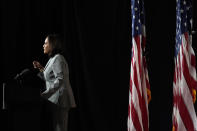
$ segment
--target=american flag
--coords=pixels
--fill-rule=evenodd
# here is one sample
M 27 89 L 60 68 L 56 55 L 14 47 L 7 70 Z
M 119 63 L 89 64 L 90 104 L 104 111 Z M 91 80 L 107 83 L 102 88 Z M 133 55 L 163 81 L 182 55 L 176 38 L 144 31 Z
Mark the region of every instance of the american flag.
M 173 131 L 197 131 L 197 119 L 194 107 L 194 103 L 196 98 L 196 89 L 197 85 L 196 76 L 196 71 L 195 66 L 196 68 L 195 56 L 194 52 L 192 48 L 192 39 L 191 35 L 192 29 L 192 0 L 177 0 L 176 19 L 176 35 L 175 56 L 175 68 L 173 86 L 173 113 L 172 117 L 173 125 Z
M 131 0 L 131 5 L 132 33 L 132 50 L 131 59 L 130 80 L 129 98 L 128 117 L 128 131 L 148 131 L 149 129 L 149 120 L 148 105 L 148 101 L 150 101 L 151 96 L 149 82 L 148 76 L 148 72 L 146 66 L 146 60 L 144 55 L 146 39 L 145 30 L 144 6 L 144 4 L 143 0 Z

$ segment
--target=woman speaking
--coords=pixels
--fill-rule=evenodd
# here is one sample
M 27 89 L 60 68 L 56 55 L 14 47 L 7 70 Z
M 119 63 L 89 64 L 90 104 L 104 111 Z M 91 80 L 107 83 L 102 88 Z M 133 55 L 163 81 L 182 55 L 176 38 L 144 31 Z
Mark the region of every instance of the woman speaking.
M 65 59 L 61 54 L 62 48 L 61 44 L 62 44 L 58 36 L 56 35 L 48 35 L 45 40 L 45 42 L 43 46 L 44 50 L 44 54 L 48 54 L 49 58 L 50 58 L 47 63 L 45 67 L 44 67 L 37 61 L 33 61 L 33 67 L 39 69 L 41 75 L 45 81 L 46 86 L 46 90 L 40 95 L 42 96 L 54 104 L 53 108 L 48 110 L 52 110 L 52 114 L 54 131 L 67 131 L 68 116 L 68 112 L 70 108 L 76 107 L 75 101 L 74 98 L 69 79 L 69 70 L 68 65 Z

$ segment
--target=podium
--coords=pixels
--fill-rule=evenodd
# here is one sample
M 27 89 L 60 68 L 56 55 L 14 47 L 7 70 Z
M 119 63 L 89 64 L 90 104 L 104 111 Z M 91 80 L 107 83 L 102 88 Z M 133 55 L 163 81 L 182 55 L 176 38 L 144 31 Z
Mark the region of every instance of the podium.
M 4 109 L 3 113 L 5 114 L 3 115 L 7 121 L 5 124 L 6 124 L 7 130 L 5 127 L 5 131 L 52 131 L 52 123 L 49 112 L 47 110 L 48 101 L 40 97 L 40 93 L 41 93 L 44 87 L 44 81 L 41 80 L 36 74 L 36 73 L 30 70 L 26 70 L 21 73 L 17 75 L 14 79 L 6 83 L 4 88 L 5 94 L 4 93 L 5 99 L 5 105 L 6 109 Z

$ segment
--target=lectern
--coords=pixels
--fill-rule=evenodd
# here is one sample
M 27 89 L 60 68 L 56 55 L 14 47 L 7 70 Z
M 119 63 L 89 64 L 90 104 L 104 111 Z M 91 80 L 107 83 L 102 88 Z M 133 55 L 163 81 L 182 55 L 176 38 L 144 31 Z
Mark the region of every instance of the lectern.
M 8 128 L 4 130 L 13 131 L 50 131 L 52 128 L 49 126 L 53 124 L 52 123 L 49 113 L 47 111 L 47 105 L 48 101 L 40 97 L 40 93 L 41 93 L 44 87 L 44 81 L 43 81 L 37 76 L 37 72 L 33 70 L 27 69 L 25 69 L 14 78 L 5 83 L 4 84 L 3 90 L 4 100 L 2 109 L 7 111 L 3 111 L 7 113 L 7 115 L 6 116 L 8 120 L 6 124 Z

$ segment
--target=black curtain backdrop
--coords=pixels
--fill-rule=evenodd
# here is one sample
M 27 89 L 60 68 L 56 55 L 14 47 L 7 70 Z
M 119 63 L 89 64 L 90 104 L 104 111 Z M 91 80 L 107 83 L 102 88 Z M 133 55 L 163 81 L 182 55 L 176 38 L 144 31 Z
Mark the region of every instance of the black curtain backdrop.
M 129 96 L 129 84 L 131 49 L 131 34 L 130 1 L 116 0 L 107 1 L 103 0 L 98 1 L 86 0 L 61 0 L 57 1 L 51 0 L 20 0 L 16 1 L 12 0 L 1 0 L 0 3 L 0 34 L 1 71 L 1 76 L 0 83 L 6 82 L 14 77 L 18 73 L 25 68 L 32 68 L 32 60 L 39 60 L 43 65 L 47 63 L 47 56 L 43 55 L 43 45 L 46 35 L 52 33 L 57 33 L 61 35 L 64 42 L 65 56 L 68 62 L 70 71 L 70 79 L 78 107 L 70 111 L 69 126 L 69 131 L 122 131 L 127 130 L 128 98 Z M 152 99 L 149 106 L 150 120 L 150 131 L 158 130 L 163 131 L 170 131 L 172 128 L 172 102 L 173 96 L 172 91 L 174 67 L 174 51 L 176 23 L 176 1 L 168 0 L 164 0 L 156 1 L 153 0 L 149 1 L 145 1 L 147 41 L 147 56 L 150 84 L 151 85 Z M 194 30 L 197 30 L 197 2 L 194 0 Z M 197 55 L 197 34 L 193 34 L 193 47 Z M 7 125 L 12 126 L 8 121 L 3 122 Z M 1 98 L 1 106 L 2 104 L 2 96 Z M 0 92 L 2 94 L 2 89 Z

